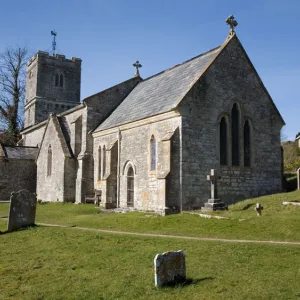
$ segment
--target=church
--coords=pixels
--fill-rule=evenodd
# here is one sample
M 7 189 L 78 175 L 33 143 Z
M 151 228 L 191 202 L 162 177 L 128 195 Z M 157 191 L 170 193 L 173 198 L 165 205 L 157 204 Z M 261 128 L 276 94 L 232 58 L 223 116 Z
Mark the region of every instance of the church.
M 139 210 L 150 210 L 165 214 L 202 207 L 210 197 L 210 182 L 206 179 L 212 168 L 217 172 L 216 190 L 218 198 L 228 204 L 247 198 L 280 192 L 282 188 L 282 158 L 280 140 L 280 130 L 285 123 L 249 58 L 234 30 L 235 24 L 229 22 L 231 29 L 222 45 L 145 79 L 140 78 L 138 61 L 135 65 L 137 71 L 134 77 L 80 101 L 81 60 L 77 58 L 67 59 L 62 55 L 51 55 L 40 51 L 27 63 L 26 86 L 26 102 L 24 112 L 24 127 L 20 144 L 24 147 L 36 147 L 36 191 L 38 200 L 83 203 L 90 199 L 96 199 L 102 208 L 129 208 Z

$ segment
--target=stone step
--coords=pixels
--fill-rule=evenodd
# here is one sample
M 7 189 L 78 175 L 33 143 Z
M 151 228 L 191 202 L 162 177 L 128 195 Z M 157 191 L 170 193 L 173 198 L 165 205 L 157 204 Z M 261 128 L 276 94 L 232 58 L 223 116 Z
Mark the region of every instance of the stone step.
M 204 203 L 204 207 L 201 208 L 201 210 L 206 211 L 224 210 L 228 209 L 224 202 L 223 202 L 219 199 L 209 199 L 208 202 Z

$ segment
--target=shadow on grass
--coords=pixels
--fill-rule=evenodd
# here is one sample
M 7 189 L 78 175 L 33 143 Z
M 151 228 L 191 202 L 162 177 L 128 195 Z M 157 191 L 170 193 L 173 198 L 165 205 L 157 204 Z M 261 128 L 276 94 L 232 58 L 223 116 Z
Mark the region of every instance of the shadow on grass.
M 255 205 L 253 203 L 251 204 L 252 203 L 248 204 L 241 209 L 242 210 L 246 210 Z
M 203 277 L 205 278 L 195 279 L 188 278 L 181 282 L 176 281 L 172 282 L 169 283 L 162 286 L 161 288 L 182 288 L 186 286 L 195 285 L 203 281 L 209 280 L 213 280 L 216 278 L 212 277 Z
M 11 230 L 1 231 L 0 230 L 0 235 L 2 235 L 15 232 L 25 230 L 31 230 L 35 228 L 36 227 L 38 227 L 38 225 L 34 225 L 36 224 L 29 226 L 24 226 L 18 229 Z

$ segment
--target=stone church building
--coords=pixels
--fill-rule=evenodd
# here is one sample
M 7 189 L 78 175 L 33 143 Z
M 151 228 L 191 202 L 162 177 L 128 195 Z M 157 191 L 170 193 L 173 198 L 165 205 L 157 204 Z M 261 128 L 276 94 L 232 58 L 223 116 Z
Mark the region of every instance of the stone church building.
M 210 196 L 210 182 L 206 179 L 211 169 L 216 169 L 218 175 L 216 184 L 218 197 L 228 204 L 250 197 L 280 192 L 282 188 L 282 166 L 280 142 L 280 130 L 285 123 L 235 33 L 231 32 L 222 45 L 209 51 L 146 79 L 142 79 L 138 73 L 132 78 L 80 101 L 80 86 L 81 60 L 76 58 L 67 59 L 62 55 L 53 56 L 40 51 L 28 62 L 25 113 L 25 127 L 22 133 L 22 146 L 39 147 L 36 156 L 37 175 L 36 191 L 38 199 L 45 201 L 66 201 L 82 203 L 88 198 L 95 197 L 100 200 L 100 205 L 107 208 L 130 207 L 140 210 L 153 210 L 164 214 L 172 210 L 179 211 L 203 206 Z

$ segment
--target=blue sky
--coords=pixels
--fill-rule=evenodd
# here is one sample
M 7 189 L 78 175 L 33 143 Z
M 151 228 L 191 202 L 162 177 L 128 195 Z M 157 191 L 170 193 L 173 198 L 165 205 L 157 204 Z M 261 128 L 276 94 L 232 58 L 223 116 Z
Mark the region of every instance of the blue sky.
M 23 45 L 28 47 L 32 55 L 38 50 L 51 51 L 51 30 L 57 30 L 57 52 L 69 57 L 73 56 L 82 58 L 82 78 L 81 99 L 128 79 L 135 73 L 132 64 L 138 59 L 142 63 L 141 76 L 145 78 L 206 51 L 223 43 L 228 33 L 228 27 L 224 20 L 232 13 L 239 23 L 237 34 L 260 76 L 287 124 L 283 130 L 284 135 L 293 140 L 296 133 L 300 131 L 300 99 L 298 88 L 300 81 L 300 0 L 255 0 L 233 1 L 213 0 L 208 1 L 190 0 L 181 1 L 173 0 L 114 0 L 106 1 L 102 0 L 70 1 L 16 0 L 14 1 L 2 1 L 0 16 L 0 53 L 8 46 Z

